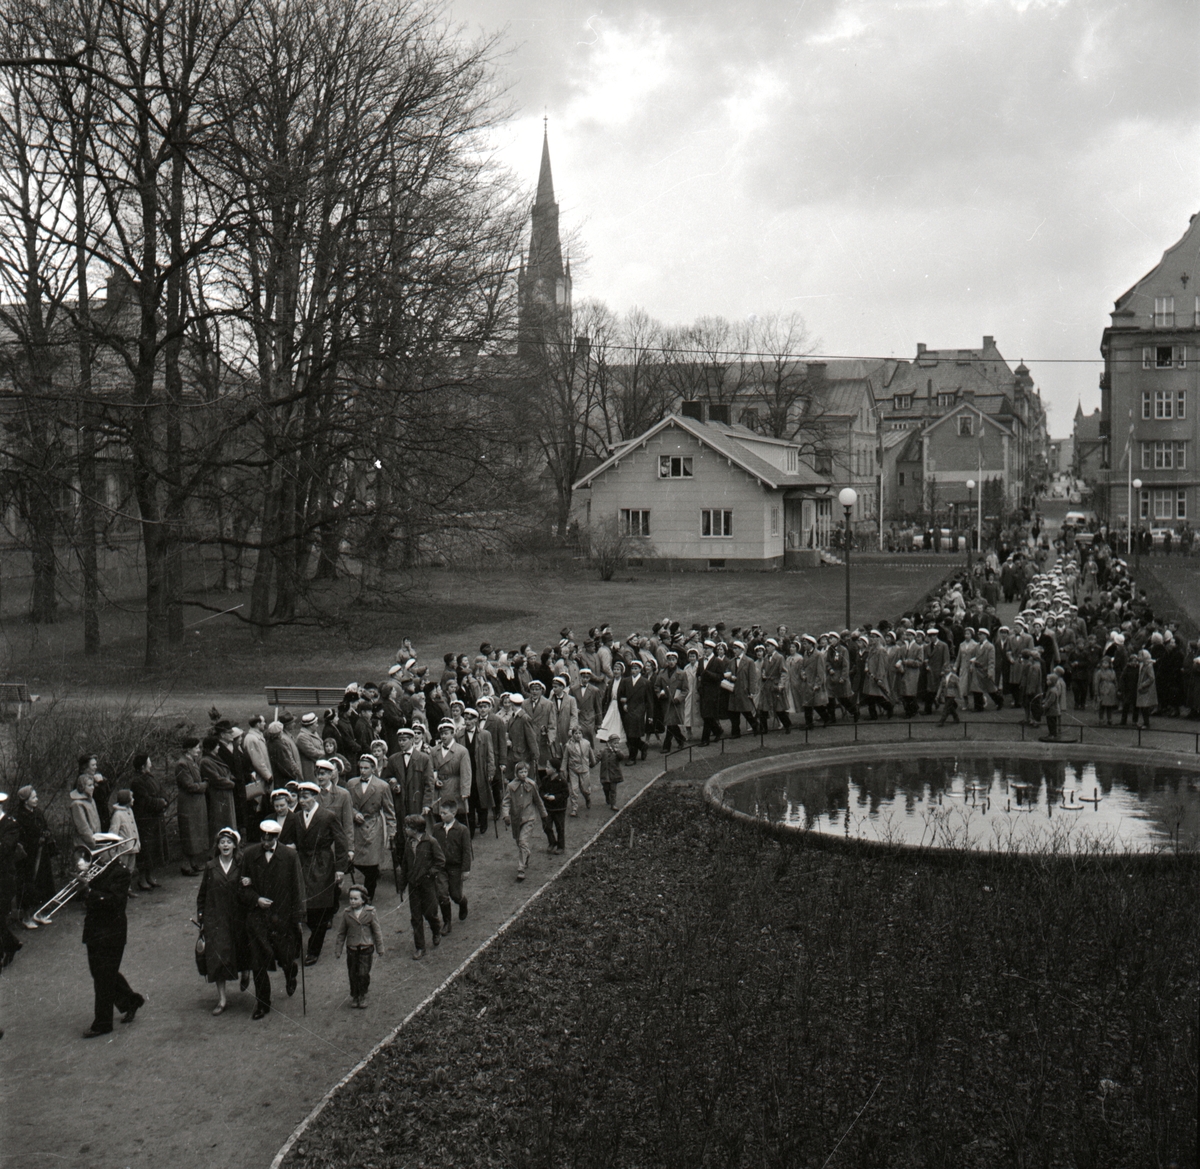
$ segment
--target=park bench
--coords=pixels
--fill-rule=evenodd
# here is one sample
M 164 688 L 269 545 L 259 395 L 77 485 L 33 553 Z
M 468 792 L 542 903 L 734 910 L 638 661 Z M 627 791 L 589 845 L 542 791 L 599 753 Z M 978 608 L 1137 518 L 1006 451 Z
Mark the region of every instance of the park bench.
M 345 686 L 334 687 L 306 686 L 265 686 L 268 704 L 274 706 L 277 714 L 280 708 L 290 706 L 308 706 L 320 708 L 335 707 L 340 703 L 346 692 Z
M 26 707 L 38 699 L 38 695 L 30 695 L 26 682 L 5 682 L 0 684 L 0 710 L 6 710 L 12 706 L 16 706 L 16 716 L 18 720 L 23 716 Z

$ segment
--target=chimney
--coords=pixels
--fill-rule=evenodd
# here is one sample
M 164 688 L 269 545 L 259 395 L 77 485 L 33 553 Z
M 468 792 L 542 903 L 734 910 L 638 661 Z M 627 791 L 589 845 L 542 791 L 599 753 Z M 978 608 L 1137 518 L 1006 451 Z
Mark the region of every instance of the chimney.
M 823 361 L 812 361 L 807 363 L 806 375 L 817 385 L 823 383 L 826 377 L 827 369 L 827 363 Z
M 917 351 L 918 357 L 926 352 L 927 347 L 925 343 L 917 343 Z
M 590 338 L 585 335 L 578 335 L 575 340 L 575 349 L 577 361 L 585 362 L 590 358 Z
M 988 335 L 983 335 L 983 349 L 985 350 L 995 345 L 994 336 Z
M 106 300 L 109 311 L 114 312 L 120 310 L 133 298 L 134 288 L 132 278 L 126 270 L 118 265 L 114 265 L 106 283 Z
M 974 404 L 975 393 L 974 389 L 965 387 L 960 390 L 960 395 L 962 400 Z
M 702 403 L 697 400 L 684 400 L 682 404 L 680 413 L 683 417 L 692 419 L 698 421 L 703 421 L 703 416 Z
M 730 425 L 730 405 L 726 403 L 710 403 L 708 407 L 708 422 L 715 423 L 726 425 Z

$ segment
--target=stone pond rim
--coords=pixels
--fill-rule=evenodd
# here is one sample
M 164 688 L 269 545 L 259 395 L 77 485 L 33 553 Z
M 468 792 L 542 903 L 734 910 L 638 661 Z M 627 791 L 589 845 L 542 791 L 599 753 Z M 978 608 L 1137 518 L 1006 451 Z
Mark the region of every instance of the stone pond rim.
M 980 739 L 949 742 L 889 743 L 885 742 L 808 750 L 804 748 L 737 764 L 714 773 L 704 784 L 703 797 L 709 808 L 755 831 L 810 847 L 947 864 L 1083 864 L 1160 869 L 1200 869 L 1200 851 L 1119 852 L 1080 854 L 1051 854 L 1043 852 L 999 852 L 980 849 L 916 846 L 824 833 L 746 813 L 725 802 L 725 791 L 734 784 L 780 772 L 815 769 L 861 761 L 877 761 L 888 748 L 904 748 L 906 755 L 927 758 L 975 758 L 1000 756 L 1045 761 L 1078 762 L 1083 756 L 1089 761 L 1173 769 L 1200 776 L 1200 756 L 1185 756 L 1155 749 L 1135 749 L 1093 745 L 1036 743 Z

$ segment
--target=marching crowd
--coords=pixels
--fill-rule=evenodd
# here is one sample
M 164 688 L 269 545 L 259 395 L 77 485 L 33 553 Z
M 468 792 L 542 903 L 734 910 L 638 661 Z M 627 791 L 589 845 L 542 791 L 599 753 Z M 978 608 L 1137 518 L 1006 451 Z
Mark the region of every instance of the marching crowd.
M 468 916 L 471 861 L 492 820 L 502 819 L 516 842 L 516 880 L 523 880 L 541 829 L 551 853 L 563 853 L 567 820 L 590 808 L 598 787 L 609 809 L 618 806 L 622 767 L 697 739 L 701 747 L 725 736 L 830 726 L 845 719 L 933 716 L 958 721 L 963 711 L 1018 705 L 1026 722 L 1057 736 L 1071 696 L 1075 712 L 1094 705 L 1101 723 L 1200 713 L 1200 643 L 1182 644 L 1176 627 L 1159 622 L 1102 533 L 1090 546 L 1001 539 L 971 573 L 960 572 L 897 622 L 817 633 L 775 626 L 661 622 L 621 639 L 607 626 L 561 632 L 556 644 L 537 652 L 527 644 L 506 653 L 485 642 L 478 651 L 424 664 L 407 641 L 382 682 L 349 685 L 336 708 L 250 719 L 243 730 L 213 709 L 206 737 L 183 740 L 174 767 L 174 800 L 184 875 L 197 876 L 198 969 L 218 991 L 214 1015 L 227 1009 L 226 983 L 254 984 L 257 1020 L 271 1011 L 271 970 L 282 970 L 287 994 L 294 994 L 301 965 L 316 964 L 332 929 L 336 956 L 346 953 L 352 1006 L 366 1006 L 373 956 L 385 950 L 374 902 L 382 870 L 392 868 L 398 892 L 409 899 L 413 958 L 426 955 L 426 926 L 433 946 Z M 85 940 L 96 988 L 96 1012 L 88 1036 L 111 1031 L 114 1005 L 129 1022 L 143 1003 L 118 972 L 125 939 L 125 899 L 158 888 L 154 866 L 164 852 L 168 790 L 147 755 L 137 756 L 127 782 L 111 783 L 91 755 L 82 757 L 70 808 L 78 866 L 111 848 L 120 858 L 85 882 Z M 15 818 L 0 817 L 1 890 L 29 930 L 49 922 L 37 912 L 53 894 L 53 840 L 32 785 L 19 790 Z M 996 614 L 1002 598 L 1020 602 L 1010 626 Z M 20 947 L 5 926 L 4 962 Z

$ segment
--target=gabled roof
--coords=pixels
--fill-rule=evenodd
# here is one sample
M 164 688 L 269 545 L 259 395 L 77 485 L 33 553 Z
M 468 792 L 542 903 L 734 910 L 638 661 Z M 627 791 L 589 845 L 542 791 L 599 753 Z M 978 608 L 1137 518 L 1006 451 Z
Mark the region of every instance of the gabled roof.
M 876 402 L 870 379 L 866 377 L 858 378 L 830 380 L 823 385 L 815 396 L 820 404 L 820 415 L 826 417 L 856 417 L 861 409 L 863 395 L 867 395 L 872 405 Z
M 770 489 L 824 485 L 832 483 L 831 478 L 819 474 L 800 461 L 796 472 L 783 472 L 746 448 L 734 435 L 735 427 L 701 422 L 678 414 L 669 414 L 641 435 L 617 448 L 612 455 L 574 484 L 573 490 L 589 487 L 592 481 L 668 427 L 675 426 L 689 434 L 702 444 L 729 461 Z M 741 426 L 742 431 L 757 442 L 770 442 L 785 446 L 796 446 L 783 440 L 766 439 Z
M 1012 431 L 993 416 L 981 409 L 969 399 L 965 399 L 956 406 L 924 427 L 924 433 L 928 434 L 950 419 L 967 411 L 985 420 L 1006 436 L 1013 437 Z

